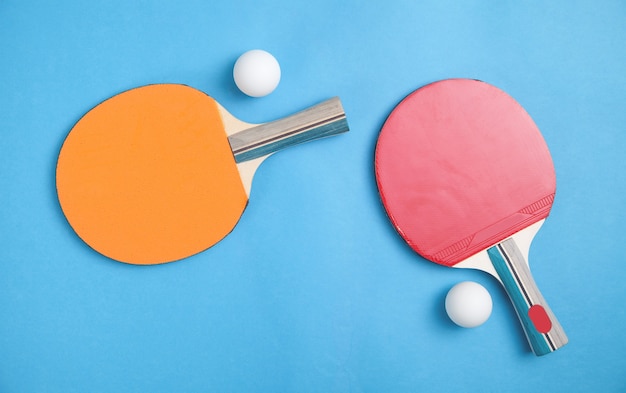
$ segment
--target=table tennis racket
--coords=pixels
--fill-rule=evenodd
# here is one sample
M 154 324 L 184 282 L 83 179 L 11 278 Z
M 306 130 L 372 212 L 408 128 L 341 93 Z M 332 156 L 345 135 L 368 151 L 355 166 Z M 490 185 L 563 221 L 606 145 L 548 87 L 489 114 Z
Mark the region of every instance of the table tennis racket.
M 530 242 L 549 213 L 555 196 L 556 180 L 550 153 L 540 132 L 526 111 L 510 96 L 498 88 L 477 80 L 451 79 L 429 84 L 413 92 L 396 106 L 382 127 L 375 150 L 375 174 L 383 205 L 394 227 L 413 250 L 430 261 L 450 267 L 475 268 L 488 272 L 501 281 L 513 304 L 533 351 L 537 355 L 547 354 L 566 344 L 568 340 L 562 328 L 540 293 L 530 272 L 527 261 Z
M 159 264 L 182 259 L 208 249 L 232 231 L 247 205 L 253 176 L 260 163 L 272 153 L 296 144 L 348 131 L 347 121 L 339 98 L 334 98 L 286 118 L 265 124 L 255 125 L 239 121 L 208 95 L 189 86 L 174 84 L 155 84 L 128 90 L 101 103 L 89 111 L 75 124 L 62 145 L 56 168 L 57 193 L 63 213 L 78 236 L 96 251 L 115 260 L 133 264 Z

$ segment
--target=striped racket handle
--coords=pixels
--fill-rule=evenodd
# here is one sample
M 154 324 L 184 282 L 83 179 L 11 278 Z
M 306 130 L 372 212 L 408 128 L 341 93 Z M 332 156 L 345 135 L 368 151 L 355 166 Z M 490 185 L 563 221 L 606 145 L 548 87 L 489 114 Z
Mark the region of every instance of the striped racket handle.
M 538 356 L 544 355 L 552 352 L 567 344 L 568 339 L 563 329 L 539 291 L 529 269 L 528 265 L 514 240 L 510 238 L 488 249 L 487 253 L 511 300 L 522 325 L 533 352 Z
M 349 130 L 346 116 L 339 98 L 335 97 L 290 116 L 272 122 L 259 125 L 239 132 L 230 136 L 229 140 L 236 162 L 240 163 L 262 157 L 291 146 L 305 142 L 342 133 Z

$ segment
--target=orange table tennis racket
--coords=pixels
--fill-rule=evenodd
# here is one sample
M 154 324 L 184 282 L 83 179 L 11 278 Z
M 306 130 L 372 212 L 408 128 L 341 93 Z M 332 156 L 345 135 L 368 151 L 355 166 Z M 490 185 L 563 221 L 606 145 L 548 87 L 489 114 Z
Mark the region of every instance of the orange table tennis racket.
M 104 101 L 85 114 L 74 126 L 64 142 L 59 155 L 56 172 L 57 192 L 63 213 L 78 236 L 97 252 L 118 261 L 135 264 L 158 264 L 182 259 L 205 250 L 218 242 L 232 231 L 247 205 L 253 175 L 262 161 L 276 151 L 300 143 L 348 131 L 347 121 L 339 99 L 334 98 L 283 119 L 259 125 L 241 122 L 231 115 L 211 97 L 191 87 L 175 84 L 157 84 L 132 89 Z
M 500 89 L 480 81 L 464 79 L 453 79 L 432 83 L 415 91 L 396 106 L 383 126 L 376 146 L 375 167 L 377 183 L 383 204 L 393 225 L 408 244 L 424 258 L 441 265 L 484 270 L 500 280 L 512 301 L 533 351 L 538 355 L 548 354 L 566 344 L 568 340 L 562 328 L 540 293 L 530 273 L 527 260 L 531 241 L 550 211 L 556 191 L 555 172 L 549 151 L 540 132 L 526 111 L 512 98 Z

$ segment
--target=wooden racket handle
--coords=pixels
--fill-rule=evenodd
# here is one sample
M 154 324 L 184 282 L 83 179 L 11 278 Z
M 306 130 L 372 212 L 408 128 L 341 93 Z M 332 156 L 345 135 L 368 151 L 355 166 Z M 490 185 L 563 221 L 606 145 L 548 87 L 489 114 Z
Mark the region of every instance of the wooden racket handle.
M 344 110 L 338 97 L 335 97 L 288 117 L 264 124 L 259 125 L 233 134 L 228 139 L 237 163 L 239 163 L 268 155 L 284 148 L 305 142 L 342 133 L 349 130 Z
M 529 269 L 528 265 L 514 240 L 510 238 L 486 250 L 488 255 L 513 304 L 533 352 L 538 356 L 544 355 L 552 352 L 567 344 L 568 339 L 563 329 L 538 289 Z

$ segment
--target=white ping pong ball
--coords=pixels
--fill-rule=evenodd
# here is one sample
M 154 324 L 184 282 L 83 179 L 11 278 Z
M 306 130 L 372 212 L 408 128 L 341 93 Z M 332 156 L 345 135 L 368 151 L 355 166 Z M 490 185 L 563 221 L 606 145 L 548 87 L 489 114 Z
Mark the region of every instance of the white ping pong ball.
M 240 90 L 247 95 L 253 97 L 262 97 L 267 95 L 274 91 L 278 85 L 281 77 L 281 72 L 279 64 L 275 57 L 266 51 L 256 49 L 245 52 L 239 57 L 235 63 L 233 71 L 233 75 L 235 83 Z
M 445 300 L 445 306 L 447 314 L 454 323 L 462 327 L 469 328 L 480 326 L 490 317 L 492 310 L 492 300 L 488 291 L 481 285 L 475 282 L 470 281 L 466 281 L 457 284 L 450 289 Z

